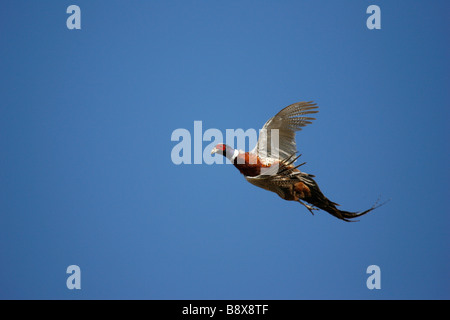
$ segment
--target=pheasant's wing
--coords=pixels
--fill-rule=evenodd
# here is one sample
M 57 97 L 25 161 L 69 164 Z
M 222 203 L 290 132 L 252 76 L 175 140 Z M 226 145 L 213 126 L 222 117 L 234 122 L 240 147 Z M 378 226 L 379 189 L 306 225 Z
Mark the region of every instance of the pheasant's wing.
M 295 133 L 315 119 L 306 115 L 317 113 L 318 106 L 311 101 L 307 102 L 300 102 L 292 104 L 283 109 L 265 123 L 262 129 L 256 146 L 251 152 L 258 155 L 262 160 L 271 163 L 275 160 L 284 159 L 297 152 L 295 137 Z M 277 133 L 279 138 L 277 142 L 276 137 Z

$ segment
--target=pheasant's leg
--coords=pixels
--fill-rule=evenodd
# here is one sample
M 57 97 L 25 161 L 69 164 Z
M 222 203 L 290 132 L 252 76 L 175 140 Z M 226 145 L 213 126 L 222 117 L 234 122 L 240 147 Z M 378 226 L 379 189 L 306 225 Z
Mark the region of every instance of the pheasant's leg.
M 319 210 L 319 209 L 312 206 L 306 204 L 299 200 L 297 201 L 304 206 L 310 211 L 313 216 L 314 214 L 312 210 Z

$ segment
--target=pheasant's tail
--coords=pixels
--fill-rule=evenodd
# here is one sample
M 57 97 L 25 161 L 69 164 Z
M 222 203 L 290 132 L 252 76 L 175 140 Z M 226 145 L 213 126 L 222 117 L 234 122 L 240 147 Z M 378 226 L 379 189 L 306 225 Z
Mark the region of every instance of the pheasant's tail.
M 377 200 L 374 205 L 370 208 L 364 211 L 360 212 L 352 212 L 340 210 L 336 208 L 336 206 L 333 207 L 335 208 L 329 208 L 332 210 L 324 210 L 335 216 L 345 221 L 350 222 L 355 222 L 360 220 L 351 220 L 364 215 L 376 209 L 385 204 L 388 200 L 380 204 L 379 205 L 378 200 Z
M 309 196 L 302 199 L 307 202 L 318 208 L 323 210 L 340 219 L 349 222 L 354 222 L 359 220 L 353 220 L 356 218 L 364 215 L 378 208 L 388 202 L 389 200 L 380 204 L 378 199 L 373 206 L 365 211 L 357 212 L 344 211 L 337 208 L 338 204 L 331 201 L 323 195 L 316 182 L 312 179 L 310 175 L 305 174 L 301 177 L 304 182 L 308 187 L 310 191 Z

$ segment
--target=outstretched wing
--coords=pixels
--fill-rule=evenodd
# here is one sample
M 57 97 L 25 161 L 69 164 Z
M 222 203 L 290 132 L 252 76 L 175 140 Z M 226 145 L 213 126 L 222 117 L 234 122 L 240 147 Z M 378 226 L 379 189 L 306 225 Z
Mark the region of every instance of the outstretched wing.
M 318 106 L 311 101 L 307 102 L 300 102 L 292 104 L 283 109 L 265 123 L 262 129 L 256 146 L 251 152 L 258 155 L 260 159 L 269 163 L 272 163 L 276 160 L 285 159 L 297 152 L 295 137 L 295 133 L 315 119 L 306 115 L 317 113 Z M 276 136 L 278 133 L 278 142 Z

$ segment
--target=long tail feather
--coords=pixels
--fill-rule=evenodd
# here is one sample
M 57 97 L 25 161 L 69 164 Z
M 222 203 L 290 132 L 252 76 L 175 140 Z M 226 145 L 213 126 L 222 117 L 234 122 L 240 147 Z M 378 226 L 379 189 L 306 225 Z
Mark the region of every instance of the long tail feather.
M 306 198 L 302 199 L 318 208 L 323 210 L 340 219 L 349 222 L 354 222 L 359 220 L 353 220 L 356 218 L 364 215 L 378 208 L 390 200 L 378 204 L 378 199 L 372 207 L 364 211 L 358 212 L 353 212 L 341 210 L 338 209 L 339 204 L 333 202 L 324 196 L 317 184 L 309 175 L 305 174 L 302 177 L 307 184 L 311 192 L 311 196 Z
M 350 222 L 355 222 L 360 220 L 350 220 L 364 215 L 378 208 L 388 202 L 389 200 L 386 201 L 378 205 L 378 201 L 370 208 L 364 211 L 360 212 L 352 212 L 340 210 L 335 207 L 333 211 L 338 213 L 338 218 L 340 218 L 345 221 Z M 334 213 L 329 212 L 332 214 Z

